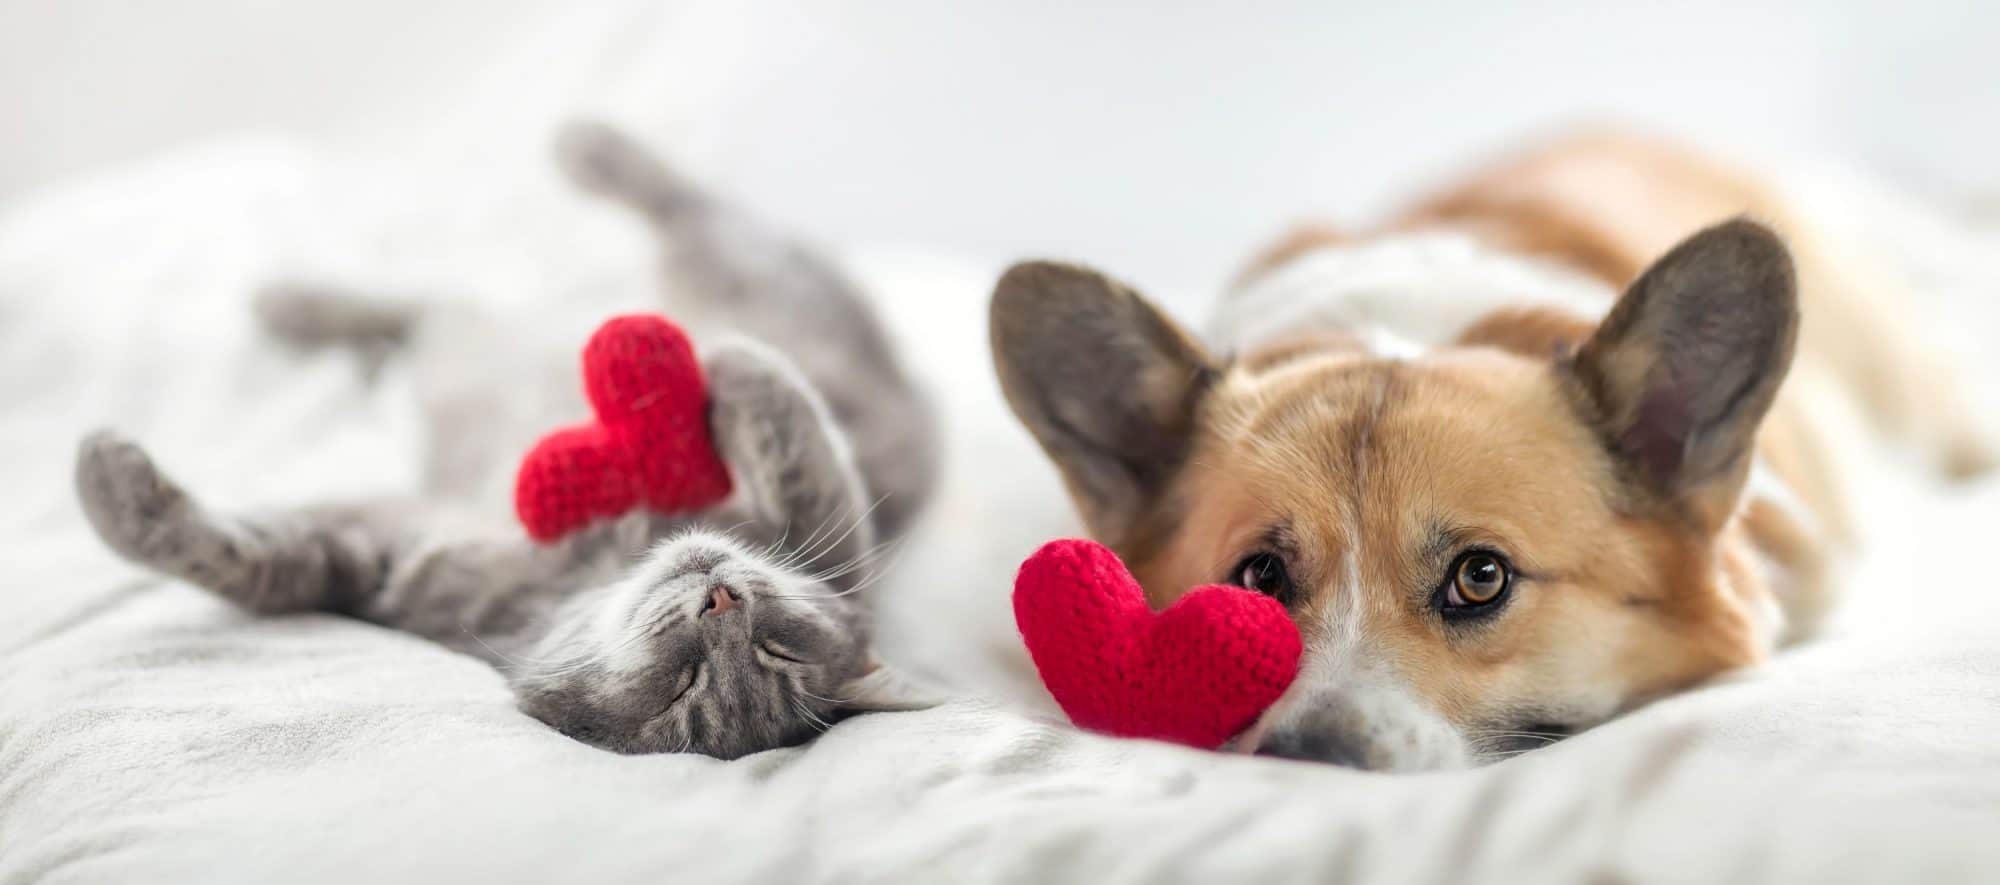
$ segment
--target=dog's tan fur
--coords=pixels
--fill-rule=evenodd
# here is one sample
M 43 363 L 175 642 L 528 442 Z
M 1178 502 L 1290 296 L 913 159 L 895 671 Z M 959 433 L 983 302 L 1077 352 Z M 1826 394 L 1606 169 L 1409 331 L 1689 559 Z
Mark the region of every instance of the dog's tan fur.
M 1503 625 L 1460 641 L 1393 591 L 1363 605 L 1363 630 L 1386 639 L 1384 651 L 1414 677 L 1415 688 L 1455 721 L 1480 721 L 1501 706 L 1529 702 L 1539 688 L 1608 666 L 1622 673 L 1630 692 L 1653 694 L 1758 658 L 1756 628 L 1743 596 L 1765 592 L 1747 573 L 1719 577 L 1687 564 L 1733 555 L 1734 533 L 1715 543 L 1670 522 L 1628 517 L 1600 492 L 1615 484 L 1606 457 L 1557 391 L 1529 365 L 1499 354 L 1468 349 L 1421 364 L 1389 365 L 1349 355 L 1299 361 L 1260 376 L 1232 379 L 1213 406 L 1178 496 L 1187 511 L 1154 549 L 1131 549 L 1128 560 L 1157 605 L 1169 604 L 1185 588 L 1216 581 L 1279 513 L 1303 551 L 1326 551 L 1326 558 L 1297 560 L 1293 574 L 1303 587 L 1330 589 L 1349 555 L 1362 569 L 1360 587 L 1430 590 L 1453 551 L 1429 555 L 1430 520 L 1477 527 L 1474 538 L 1518 553 L 1514 564 L 1539 584 L 1530 609 L 1516 609 Z M 1333 598 L 1320 591 L 1308 594 L 1295 617 L 1309 633 L 1325 624 Z M 1527 547 L 1525 538 L 1598 539 L 1591 543 Z M 1629 634 L 1617 647 L 1591 648 L 1587 637 Z M 1576 667 L 1578 654 L 1601 666 Z M 1326 504 L 1352 500 L 1352 512 Z
M 1348 331 L 1316 329 L 1274 339 L 1229 361 L 1213 357 L 1128 290 L 1073 269 L 1030 265 L 1003 278 L 994 306 L 996 357 L 1011 402 L 1061 466 L 1092 533 L 1119 551 L 1157 606 L 1198 585 L 1225 581 L 1247 551 L 1281 546 L 1300 595 L 1291 609 L 1308 646 L 1307 676 L 1322 668 L 1320 693 L 1345 691 L 1337 682 L 1389 679 L 1406 695 L 1377 717 L 1416 722 L 1402 731 L 1347 717 L 1344 759 L 1373 767 L 1416 767 L 1487 755 L 1481 736 L 1550 721 L 1571 729 L 1762 658 L 1783 641 L 1809 631 L 1829 606 L 1831 562 L 1852 537 L 1833 458 L 1804 389 L 1844 388 L 1881 427 L 1935 453 L 1950 473 L 1972 472 L 1992 461 L 1979 436 L 1961 422 L 1939 368 L 1920 360 L 1862 272 L 1847 269 L 1755 179 L 1676 146 L 1621 135 L 1587 134 L 1550 144 L 1483 171 L 1376 230 L 1350 234 L 1308 227 L 1261 254 L 1238 280 L 1245 287 L 1325 247 L 1449 228 L 1505 251 L 1560 263 L 1617 288 L 1628 285 L 1675 244 L 1700 229 L 1745 214 L 1774 224 L 1791 246 L 1782 274 L 1786 311 L 1796 268 L 1798 312 L 1746 314 L 1745 322 L 1804 315 L 1795 363 L 1789 335 L 1768 341 L 1773 403 L 1747 411 L 1742 456 L 1731 459 L 1722 433 L 1716 470 L 1649 484 L 1615 441 L 1637 423 L 1650 362 L 1664 346 L 1639 334 L 1597 340 L 1598 321 L 1544 305 L 1507 306 L 1474 318 L 1452 342 L 1412 359 L 1382 357 Z M 1426 606 L 1456 552 L 1475 547 L 1505 551 L 1527 591 L 1514 593 L 1503 614 L 1470 628 L 1445 622 Z M 1050 379 L 1133 377 L 1122 398 L 1072 404 Z M 1086 346 L 1053 322 L 1112 332 L 1106 357 L 1049 351 Z M 1316 701 L 1289 695 L 1245 741 L 1254 744 Z M 1463 746 L 1417 753 L 1433 717 L 1450 724 Z M 1790 493 L 1748 485 L 1752 433 L 1756 458 Z M 1124 353 L 1165 353 L 1152 363 Z
M 1807 219 L 1800 218 L 1783 196 L 1758 178 L 1716 158 L 1670 142 L 1615 130 L 1565 136 L 1478 171 L 1364 236 L 1378 237 L 1436 228 L 1459 230 L 1501 249 L 1557 261 L 1617 287 L 1630 282 L 1652 261 L 1689 233 L 1733 216 L 1749 216 L 1771 225 L 1787 239 L 1798 272 L 1803 311 L 1798 374 L 1824 375 L 1855 397 L 1883 432 L 1917 443 L 1949 476 L 1974 476 L 2000 463 L 2000 453 L 1964 416 L 1954 374 L 1921 346 L 1920 337 L 1896 305 L 1895 284 L 1863 258 L 1839 255 Z M 1251 261 L 1238 279 L 1238 286 L 1313 249 L 1363 238 L 1319 224 L 1305 224 Z M 1790 476 L 1824 519 L 1843 519 L 1830 476 L 1811 477 L 1803 464 Z

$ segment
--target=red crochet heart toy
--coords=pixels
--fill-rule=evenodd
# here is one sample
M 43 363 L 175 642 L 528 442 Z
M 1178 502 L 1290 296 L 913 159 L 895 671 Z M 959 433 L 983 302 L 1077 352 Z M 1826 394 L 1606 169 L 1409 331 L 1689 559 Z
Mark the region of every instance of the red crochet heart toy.
M 1161 739 L 1212 749 L 1244 730 L 1285 691 L 1297 673 L 1302 644 L 1296 627 L 1276 599 L 1242 588 L 1214 585 L 1194 589 L 1157 614 L 1148 607 L 1140 586 L 1113 552 L 1089 540 L 1050 541 L 1024 562 L 1018 573 L 1013 600 L 1018 627 L 1047 688 L 1077 726 L 1117 736 Z
M 515 503 L 518 517 L 532 538 L 550 542 L 596 519 L 617 516 L 641 505 L 665 513 L 696 509 L 721 501 L 731 490 L 729 475 L 712 444 L 707 424 L 707 396 L 699 363 L 683 330 L 659 315 L 635 314 L 615 317 L 598 327 L 583 351 L 584 383 L 596 419 L 557 430 L 543 437 L 526 455 L 517 474 Z

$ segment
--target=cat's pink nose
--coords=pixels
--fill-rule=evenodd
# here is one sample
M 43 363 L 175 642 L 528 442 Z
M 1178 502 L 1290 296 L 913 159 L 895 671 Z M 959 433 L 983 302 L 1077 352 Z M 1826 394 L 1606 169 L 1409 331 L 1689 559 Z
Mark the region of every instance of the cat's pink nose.
M 709 598 L 703 609 L 703 615 L 719 615 L 740 606 L 740 602 L 734 591 L 724 585 L 716 585 L 711 589 Z

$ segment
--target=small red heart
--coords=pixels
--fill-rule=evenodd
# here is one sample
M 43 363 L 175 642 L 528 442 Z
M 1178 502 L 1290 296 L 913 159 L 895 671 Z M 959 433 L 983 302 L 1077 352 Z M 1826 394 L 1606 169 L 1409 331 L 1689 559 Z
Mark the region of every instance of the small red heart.
M 707 424 L 707 394 L 699 363 L 683 330 L 659 315 L 632 314 L 612 318 L 599 327 L 582 351 L 586 394 L 597 418 L 547 434 L 526 454 L 517 473 L 515 502 L 518 517 L 532 538 L 545 542 L 554 540 L 597 519 L 618 516 L 641 505 L 662 512 L 683 512 L 716 503 L 726 497 L 731 487 L 728 473 L 712 443 Z
M 1276 599 L 1241 588 L 1215 585 L 1193 589 L 1159 614 L 1150 610 L 1139 584 L 1112 551 L 1089 540 L 1050 541 L 1025 561 L 1018 572 L 1013 599 L 1017 625 L 1048 690 L 1076 726 L 1117 736 L 1162 739 L 1204 748 L 1215 748 L 1245 729 L 1285 691 L 1297 673 L 1302 646 L 1296 626 Z

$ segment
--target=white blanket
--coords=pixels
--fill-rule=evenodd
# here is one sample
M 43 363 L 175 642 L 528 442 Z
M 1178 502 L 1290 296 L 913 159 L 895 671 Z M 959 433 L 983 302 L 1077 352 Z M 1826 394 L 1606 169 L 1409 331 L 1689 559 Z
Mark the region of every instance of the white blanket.
M 240 141 L 195 151 L 43 196 L 0 217 L 0 717 L 0 882 L 745 881 L 1967 881 L 2000 880 L 2000 613 L 1990 530 L 2000 523 L 2000 485 L 1945 492 L 1889 482 L 1868 491 L 1873 543 L 1854 571 L 1860 597 L 1837 634 L 1752 673 L 1658 704 L 1547 750 L 1476 770 L 1398 777 L 1086 736 L 1049 715 L 1013 634 L 1005 600 L 1014 563 L 1037 542 L 1064 531 L 1055 483 L 995 403 L 979 326 L 991 270 L 898 254 L 856 258 L 952 408 L 953 465 L 945 494 L 884 599 L 894 655 L 977 696 L 927 712 L 860 717 L 810 744 L 727 763 L 693 756 L 620 757 L 573 743 L 514 710 L 499 677 L 478 663 L 402 635 L 325 615 L 255 620 L 189 587 L 141 574 L 98 547 L 71 503 L 68 474 L 73 443 L 88 427 L 111 423 L 144 441 L 191 486 L 224 505 L 256 505 L 407 488 L 417 446 L 408 393 L 394 375 L 370 389 L 343 358 L 292 358 L 259 341 L 247 318 L 246 293 L 274 273 L 311 270 L 386 285 L 562 303 L 582 318 L 647 297 L 648 244 L 622 217 L 547 193 L 476 200 L 366 185 L 279 144 Z M 1904 222 L 1890 245 L 1921 266 L 1933 297 L 1993 283 L 1992 242 L 1897 206 Z M 1963 321 L 1987 336 L 2000 331 L 1988 306 Z

